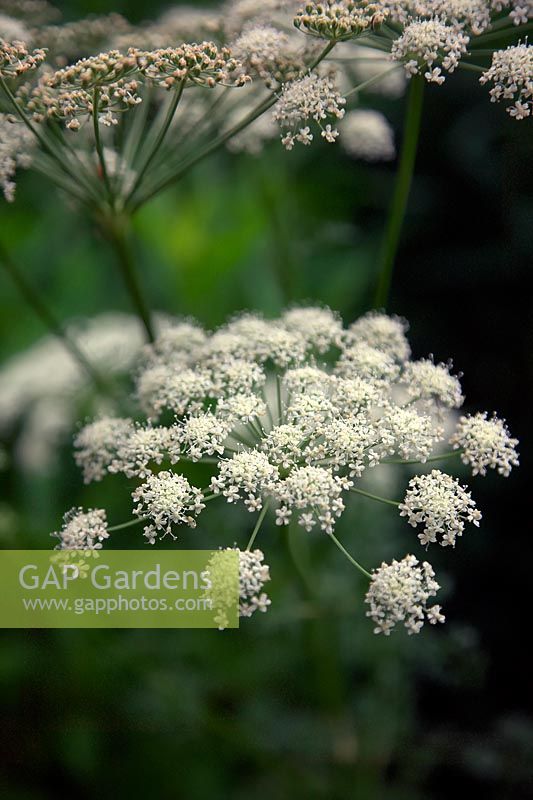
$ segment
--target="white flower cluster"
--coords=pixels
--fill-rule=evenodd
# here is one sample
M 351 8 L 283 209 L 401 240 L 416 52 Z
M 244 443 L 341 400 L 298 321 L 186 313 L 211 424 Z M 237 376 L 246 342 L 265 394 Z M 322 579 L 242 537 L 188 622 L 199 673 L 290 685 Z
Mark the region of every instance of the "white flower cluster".
M 511 8 L 509 16 L 513 21 L 515 25 L 526 24 L 533 16 L 533 0 L 491 0 L 491 6 L 496 12 L 500 12 L 505 9 Z
M 187 479 L 181 475 L 170 471 L 163 471 L 156 474 L 149 474 L 145 482 L 135 489 L 131 496 L 138 505 L 134 509 L 134 513 L 141 518 L 149 517 L 153 524 L 146 525 L 144 535 L 151 544 L 155 543 L 156 531 L 163 531 L 162 537 L 168 534 L 175 538 L 172 529 L 172 524 L 185 525 L 194 528 L 196 524 L 196 518 L 205 506 L 203 502 L 203 493 L 196 487 L 191 486 Z
M 434 572 L 430 564 L 424 561 L 421 565 L 413 555 L 407 555 L 400 561 L 393 560 L 391 564 L 383 563 L 372 575 L 370 586 L 365 599 L 370 607 L 366 614 L 376 625 L 374 632 L 389 635 L 396 624 L 402 622 L 410 635 L 418 633 L 427 619 L 432 625 L 446 621 L 439 605 L 427 606 L 429 598 L 435 596 L 440 587 L 434 578 Z
M 30 131 L 22 124 L 14 121 L 10 116 L 0 113 L 0 188 L 3 192 L 5 199 L 9 202 L 14 201 L 16 185 L 13 179 L 17 168 L 28 168 L 32 161 L 32 152 L 35 146 L 35 140 Z
M 461 457 L 464 463 L 471 466 L 474 475 L 479 474 L 485 476 L 488 468 L 496 469 L 498 473 L 506 477 L 510 474 L 512 467 L 519 464 L 518 454 L 516 450 L 518 439 L 511 437 L 506 423 L 495 415 L 488 417 L 488 413 L 484 412 L 473 415 L 462 416 L 458 422 L 456 431 L 450 441 L 454 448 L 463 450 Z
M 466 53 L 469 37 L 456 27 L 447 23 L 436 17 L 431 19 L 417 19 L 409 23 L 398 38 L 393 41 L 391 48 L 391 56 L 393 60 L 403 62 L 405 70 L 408 75 L 418 75 L 422 70 L 427 81 L 442 84 L 445 79 L 442 68 L 451 73 L 456 69 L 462 56 Z
M 106 513 L 103 509 L 92 509 L 85 511 L 81 508 L 74 508 L 65 514 L 62 530 L 50 534 L 61 541 L 56 548 L 62 550 L 93 550 L 102 548 L 102 542 L 109 537 Z
M 317 123 L 321 131 L 322 138 L 331 143 L 335 141 L 339 134 L 337 130 L 332 127 L 331 123 L 321 124 L 328 119 L 342 119 L 345 113 L 344 106 L 346 101 L 338 92 L 333 81 L 330 76 L 321 77 L 315 73 L 310 73 L 302 78 L 284 85 L 273 113 L 274 118 L 278 123 L 284 132 L 281 139 L 282 143 L 287 150 L 291 150 L 296 142 L 306 145 L 310 145 L 314 137 L 307 122 L 313 121 Z
M 256 548 L 254 551 L 239 551 L 239 616 L 244 617 L 249 617 L 256 611 L 266 612 L 271 602 L 267 595 L 262 591 L 265 583 L 270 580 L 269 566 L 264 563 L 264 553 Z
M 300 39 L 297 34 L 290 36 L 286 33 L 270 25 L 251 25 L 246 27 L 234 43 L 231 49 L 235 56 L 252 76 L 256 75 L 270 87 L 297 78 L 305 68 L 304 54 L 301 45 Z
M 493 53 L 491 67 L 479 78 L 482 84 L 491 83 L 495 85 L 489 91 L 491 102 L 508 101 L 513 101 L 507 108 L 508 114 L 517 120 L 522 120 L 530 116 L 533 110 L 533 45 L 526 42 Z
M 431 19 L 435 17 L 458 30 L 466 29 L 474 35 L 480 35 L 491 25 L 491 8 L 487 0 L 382 0 L 388 10 L 390 20 L 404 26 L 416 19 Z
M 144 350 L 145 365 L 138 376 L 139 396 L 150 418 L 143 422 L 107 417 L 88 424 L 75 438 L 76 459 L 87 481 L 100 479 L 108 472 L 120 472 L 141 482 L 133 492 L 134 514 L 147 523 L 144 536 L 152 545 L 159 536 L 174 535 L 173 526 L 194 526 L 206 503 L 220 498 L 260 514 L 259 525 L 271 506 L 278 526 L 294 522 L 308 531 L 321 530 L 332 537 L 351 491 L 358 492 L 358 479 L 378 464 L 394 462 L 422 463 L 437 459 L 450 434 L 444 435 L 463 400 L 459 378 L 451 373 L 451 366 L 428 359 L 412 360 L 404 320 L 372 311 L 344 329 L 338 315 L 325 308 L 294 308 L 272 321 L 246 312 L 210 334 L 189 321 L 167 326 L 155 343 Z M 420 542 L 453 545 L 468 521 L 477 525 L 481 517 L 468 491 L 449 475 L 437 470 L 412 478 L 403 502 L 395 505 L 412 526 L 422 526 Z M 505 475 L 516 462 L 515 444 L 503 422 L 482 414 L 461 419 L 450 441 L 473 470 L 482 474 L 492 465 Z M 372 616 L 385 632 L 390 626 L 390 612 L 382 613 L 385 582 L 409 576 L 407 589 L 397 583 L 394 594 L 397 612 L 412 632 L 419 629 L 424 616 L 438 622 L 438 612 L 430 613 L 415 593 L 432 584 L 427 571 L 404 559 L 401 568 L 376 573 Z M 195 488 L 179 471 L 180 463 L 190 461 L 213 465 L 209 488 Z
M 235 606 L 235 590 L 238 582 L 238 617 L 250 617 L 256 611 L 266 612 L 271 602 L 263 588 L 265 583 L 270 580 L 269 566 L 264 563 L 264 553 L 259 549 L 242 551 L 237 548 L 226 548 L 215 552 L 209 560 L 206 572 L 210 585 L 205 594 L 215 612 L 215 621 L 221 630 L 229 625 L 229 615 Z
M 394 135 L 391 127 L 383 114 L 373 110 L 361 109 L 349 112 L 342 121 L 339 127 L 341 136 L 340 140 L 343 147 L 351 157 L 371 162 L 392 160 L 396 155 L 394 140 Z
M 467 490 L 455 478 L 438 470 L 433 470 L 428 474 L 415 477 L 411 479 L 403 502 L 399 505 L 400 515 L 406 517 L 411 526 L 416 527 L 421 524 L 425 527 L 418 537 L 422 545 L 437 542 L 437 537 L 441 536 L 440 545 L 445 546 L 455 546 L 456 538 L 462 536 L 466 521 L 478 526 L 481 515 Z

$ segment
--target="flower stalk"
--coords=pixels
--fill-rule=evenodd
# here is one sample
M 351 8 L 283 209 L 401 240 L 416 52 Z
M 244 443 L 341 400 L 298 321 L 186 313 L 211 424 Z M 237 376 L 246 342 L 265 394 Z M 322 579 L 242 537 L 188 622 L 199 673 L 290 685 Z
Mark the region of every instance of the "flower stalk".
M 416 75 L 411 78 L 409 86 L 405 121 L 404 136 L 395 187 L 380 255 L 378 262 L 378 281 L 374 301 L 374 308 L 387 308 L 391 283 L 412 181 L 419 138 L 423 100 L 424 80 L 422 76 Z

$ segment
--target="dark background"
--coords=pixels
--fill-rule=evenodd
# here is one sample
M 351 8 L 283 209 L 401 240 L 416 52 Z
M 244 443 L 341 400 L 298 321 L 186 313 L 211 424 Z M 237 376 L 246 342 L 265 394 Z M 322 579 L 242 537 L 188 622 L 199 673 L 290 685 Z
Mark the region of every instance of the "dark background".
M 468 480 L 484 517 L 481 528 L 464 537 L 456 551 L 429 554 L 444 584 L 447 625 L 411 638 L 396 633 L 390 640 L 373 637 L 361 604 L 362 585 L 320 542 L 313 553 L 320 593 L 338 610 L 332 618 L 323 608 L 311 622 L 285 613 L 298 606 L 298 590 L 276 531 L 262 542 L 277 579 L 270 592 L 275 602 L 270 613 L 220 637 L 201 631 L 3 631 L 0 655 L 3 798 L 108 797 L 240 797 L 445 799 L 456 791 L 475 792 L 489 800 L 532 797 L 533 729 L 530 655 L 531 512 L 529 495 L 532 319 L 533 149 L 530 119 L 518 124 L 492 104 L 468 73 L 455 75 L 440 88 L 428 87 L 415 180 L 389 310 L 407 317 L 415 356 L 452 357 L 463 378 L 467 409 L 498 410 L 521 441 L 521 466 L 505 482 L 493 476 Z M 333 305 L 348 321 L 369 307 L 373 286 L 373 270 L 394 168 L 353 164 L 336 148 L 286 153 L 274 142 L 261 160 L 221 155 L 202 165 L 186 182 L 149 205 L 135 222 L 143 279 L 154 308 L 195 315 L 206 325 L 217 324 L 236 309 L 251 307 L 274 313 L 290 301 L 317 300 Z M 65 318 L 112 308 L 128 308 L 104 245 L 46 183 L 29 174 L 20 179 L 17 204 L 2 208 L 2 234 Z M 61 462 L 46 475 L 27 477 L 14 469 L 0 477 L 3 496 L 19 513 L 17 546 L 39 546 L 69 505 L 100 503 L 100 488 L 83 490 L 67 444 Z M 402 551 L 403 528 L 363 502 L 347 517 L 373 561 Z M 0 281 L 0 352 L 6 358 L 43 334 L 2 277 Z M 158 4 L 103 2 L 61 4 L 67 15 L 118 10 L 133 20 L 155 14 Z M 367 99 L 369 105 L 384 108 L 400 138 L 402 103 Z M 237 514 L 213 520 L 230 538 L 250 523 Z

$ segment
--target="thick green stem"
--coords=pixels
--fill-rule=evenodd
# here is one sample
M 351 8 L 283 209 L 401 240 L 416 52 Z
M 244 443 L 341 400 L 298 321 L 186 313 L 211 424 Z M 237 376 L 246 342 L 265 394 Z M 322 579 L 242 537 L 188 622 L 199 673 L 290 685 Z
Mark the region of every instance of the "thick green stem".
M 112 217 L 104 222 L 104 230 L 115 252 L 117 260 L 125 285 L 137 314 L 145 330 L 148 341 L 153 343 L 155 336 L 150 311 L 143 294 L 138 278 L 133 256 L 129 244 L 125 219 L 118 217 Z
M 422 76 L 418 75 L 411 78 L 408 95 L 403 141 L 395 187 L 386 228 L 385 235 L 378 264 L 378 283 L 375 296 L 374 307 L 379 308 L 385 308 L 387 304 L 394 267 L 408 200 L 413 174 L 418 144 L 422 111 L 424 80 Z
M 0 243 L 0 263 L 26 302 L 32 309 L 36 315 L 51 333 L 56 336 L 70 354 L 102 393 L 107 394 L 112 393 L 112 389 L 104 378 L 99 373 L 97 369 L 91 364 L 77 344 L 68 336 L 60 322 L 42 299 L 41 295 L 34 288 L 12 259 L 2 243 Z
M 312 618 L 306 621 L 305 626 L 306 638 L 315 670 L 316 692 L 323 711 L 334 719 L 340 718 L 344 711 L 344 699 L 347 694 L 338 653 L 337 632 L 330 619 L 325 619 L 324 614 L 317 591 L 317 580 L 313 571 L 309 541 L 311 537 L 293 520 L 289 525 L 287 533 L 287 542 L 290 556 L 301 584 L 304 596 L 314 612 Z

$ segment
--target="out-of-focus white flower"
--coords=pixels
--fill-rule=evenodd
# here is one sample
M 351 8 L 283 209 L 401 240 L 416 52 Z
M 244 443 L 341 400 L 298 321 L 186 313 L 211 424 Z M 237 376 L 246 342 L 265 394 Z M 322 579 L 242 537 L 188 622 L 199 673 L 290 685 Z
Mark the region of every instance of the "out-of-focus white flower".
M 33 135 L 22 123 L 14 121 L 10 116 L 0 113 L 0 186 L 7 201 L 12 202 L 15 198 L 16 183 L 13 181 L 17 168 L 27 168 L 31 165 L 33 152 L 35 145 L 35 140 Z
M 341 144 L 348 154 L 353 157 L 372 162 L 392 160 L 396 153 L 392 128 L 383 114 L 374 110 L 360 109 L 348 113 L 340 124 Z

